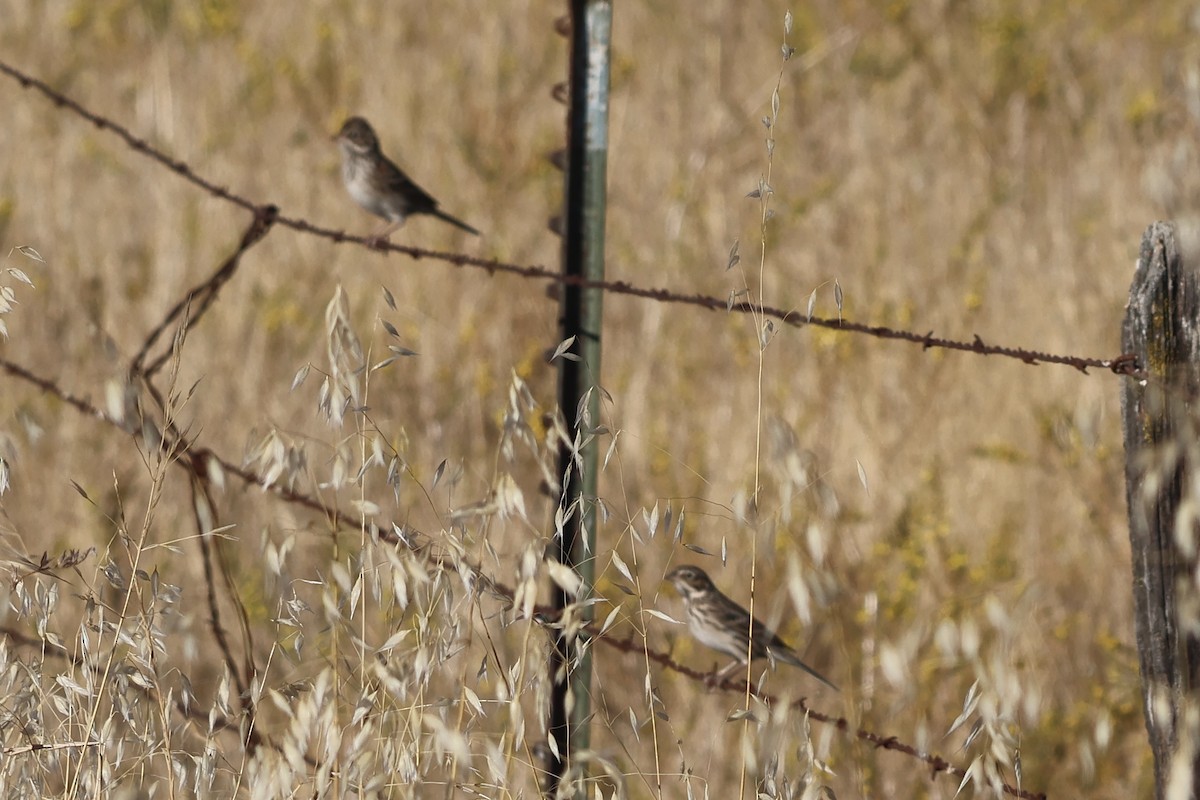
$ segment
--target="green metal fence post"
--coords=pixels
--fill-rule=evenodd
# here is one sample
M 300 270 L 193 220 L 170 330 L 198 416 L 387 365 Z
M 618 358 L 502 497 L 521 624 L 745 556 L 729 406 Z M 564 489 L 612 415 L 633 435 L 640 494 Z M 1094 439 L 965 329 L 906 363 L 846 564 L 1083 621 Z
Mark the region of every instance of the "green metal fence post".
M 602 306 L 602 290 L 580 286 L 578 280 L 604 280 L 604 254 L 610 37 L 612 16 L 612 0 L 571 0 L 571 60 L 563 264 L 564 274 L 577 280 L 565 282 L 562 294 L 562 339 L 575 338 L 570 358 L 560 359 L 560 407 L 575 442 L 586 442 L 599 422 Z M 560 451 L 559 473 L 563 478 L 561 505 L 568 512 L 557 551 L 560 562 L 572 566 L 582 578 L 583 588 L 577 599 L 555 589 L 555 606 L 561 609 L 574 600 L 584 600 L 591 592 L 594 576 L 598 442 L 593 439 L 578 451 L 566 445 Z M 589 746 L 588 719 L 591 713 L 591 650 L 574 660 L 575 644 L 561 631 L 555 643 L 551 674 L 567 676 L 555 689 L 552 700 L 550 733 L 559 755 L 550 766 L 549 794 L 553 795 L 575 755 Z M 586 620 L 592 616 L 590 604 L 581 611 Z M 582 785 L 576 796 L 584 797 Z

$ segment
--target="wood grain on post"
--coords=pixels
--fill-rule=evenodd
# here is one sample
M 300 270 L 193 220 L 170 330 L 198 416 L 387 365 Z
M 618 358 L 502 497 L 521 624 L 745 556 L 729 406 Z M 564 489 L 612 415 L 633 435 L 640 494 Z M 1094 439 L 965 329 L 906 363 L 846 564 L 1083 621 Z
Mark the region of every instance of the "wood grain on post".
M 1168 783 L 1186 791 L 1183 796 L 1198 797 L 1197 749 L 1200 712 L 1196 691 L 1200 653 L 1200 574 L 1197 570 L 1197 524 L 1200 508 L 1200 444 L 1197 440 L 1196 410 L 1200 386 L 1200 289 L 1195 272 L 1183 260 L 1175 227 L 1172 223 L 1156 222 L 1144 234 L 1123 330 L 1123 351 L 1135 355 L 1146 379 L 1124 381 L 1122 398 L 1126 460 L 1126 482 L 1132 556 L 1134 608 L 1146 723 L 1154 756 L 1157 798 L 1166 797 Z

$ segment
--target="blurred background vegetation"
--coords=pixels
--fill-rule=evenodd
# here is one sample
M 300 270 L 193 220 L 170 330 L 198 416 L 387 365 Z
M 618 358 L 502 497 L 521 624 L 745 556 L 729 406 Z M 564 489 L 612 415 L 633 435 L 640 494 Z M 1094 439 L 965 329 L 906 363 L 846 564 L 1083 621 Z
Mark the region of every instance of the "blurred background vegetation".
M 766 687 L 966 764 L 987 752 L 1020 753 L 1023 787 L 1056 795 L 1145 796 L 1152 778 L 1133 641 L 1117 377 L 933 351 L 825 330 L 783 329 L 761 355 L 751 319 L 609 295 L 604 359 L 605 423 L 619 438 L 600 482 L 608 517 L 599 533 L 601 593 L 623 611 L 610 636 L 648 626 L 648 645 L 704 669 L 714 660 L 668 623 L 638 615 L 651 606 L 680 617 L 679 599 L 659 585 L 671 564 L 694 560 L 742 602 L 755 566 L 757 608 L 844 690 L 833 696 L 782 666 Z M 723 297 L 745 289 L 770 304 L 834 317 L 836 280 L 848 319 L 1053 352 L 1113 358 L 1140 234 L 1156 218 L 1190 219 L 1200 192 L 1200 7 L 1182 2 L 754 2 L 617 4 L 614 16 L 608 246 L 610 279 Z M 332 133 L 352 113 L 372 120 L 388 153 L 451 212 L 485 233 L 476 240 L 430 218 L 412 218 L 393 242 L 553 267 L 560 243 L 546 226 L 560 202 L 562 178 L 545 157 L 563 145 L 564 111 L 550 92 L 566 75 L 566 41 L 552 31 L 562 2 L 288 3 L 0 0 L 2 57 L 134 132 L 220 185 L 313 222 L 363 235 L 378 224 L 344 195 Z M 408 524 L 518 585 L 523 554 L 543 547 L 554 513 L 535 457 L 501 447 L 514 377 L 544 411 L 555 406 L 555 371 L 543 358 L 557 342 L 557 303 L 541 284 L 366 250 L 276 228 L 255 250 L 183 347 L 178 385 L 197 387 L 178 417 L 200 444 L 239 460 L 271 432 L 307 454 L 296 486 L 341 509 L 366 499 L 380 507 L 375 522 Z M 0 83 L 0 249 L 38 285 L 21 291 L 0 353 L 99 403 L 166 309 L 233 251 L 248 218 L 8 79 Z M 135 443 L 8 377 L 0 394 L 0 451 L 12 467 L 12 489 L 0 499 L 0 536 L 14 554 L 97 546 L 93 571 L 117 556 L 114 520 L 133 514 L 155 543 L 192 536 L 186 484 L 168 475 L 150 516 L 152 476 Z M 656 669 L 650 675 L 667 716 L 649 724 L 644 659 L 597 647 L 595 747 L 642 797 L 680 795 L 732 796 L 742 763 L 742 725 L 723 722 L 742 701 Z M 232 483 L 219 497 L 231 568 L 262 648 L 294 643 L 276 621 L 281 582 L 263 577 L 264 554 L 291 547 L 289 572 L 316 609 L 333 564 L 363 566 L 358 533 L 333 538 L 327 520 Z M 953 796 L 956 782 L 816 724 L 788 718 L 752 740 L 795 780 L 819 758 L 839 796 Z M 371 363 L 386 356 L 388 320 L 416 355 L 370 375 L 369 419 L 331 427 L 317 414 L 317 378 L 288 391 L 298 368 L 329 370 L 324 310 L 339 287 Z M 465 595 L 467 605 L 424 610 L 457 632 L 440 680 L 503 704 L 497 670 L 476 673 L 492 635 L 500 658 L 541 670 L 544 645 L 529 645 L 528 626 L 497 627 L 498 604 Z M 198 603 L 172 629 L 167 657 L 210 702 L 221 672 Z M 267 687 L 285 686 L 337 661 L 336 639 L 320 618 L 302 623 L 314 649 L 260 662 Z M 377 470 L 358 485 L 331 477 L 378 436 L 410 466 L 394 493 Z M 192 542 L 145 556 L 190 603 L 202 590 Z M 489 741 L 515 765 L 530 760 L 500 714 L 463 733 L 472 753 Z M 977 680 L 984 735 L 963 747 L 968 726 L 943 739 Z M 683 542 L 647 535 L 643 510 L 684 511 Z M 487 501 L 501 485 L 521 491 L 527 515 L 498 513 Z M 535 771 L 526 765 L 485 796 L 530 793 Z M 393 600 L 377 602 L 377 645 L 404 612 Z M 769 159 L 763 123 L 778 79 L 782 106 Z M 770 170 L 772 219 L 747 196 Z M 793 60 L 782 63 L 784 12 L 791 10 Z M 613 547 L 639 578 L 634 587 L 608 561 Z M 331 696 L 352 711 L 361 695 L 338 683 Z M 537 703 L 528 700 L 528 740 L 538 740 Z M 220 769 L 250 777 L 255 769 L 233 758 Z M 33 632 L 30 621 L 11 610 L 6 625 Z M 380 796 L 410 796 L 397 778 Z M 63 618 L 58 631 L 70 641 L 78 621 Z M 10 251 L 33 246 L 44 265 Z M 742 264 L 725 270 L 735 241 Z M 438 780 L 473 781 L 449 768 Z

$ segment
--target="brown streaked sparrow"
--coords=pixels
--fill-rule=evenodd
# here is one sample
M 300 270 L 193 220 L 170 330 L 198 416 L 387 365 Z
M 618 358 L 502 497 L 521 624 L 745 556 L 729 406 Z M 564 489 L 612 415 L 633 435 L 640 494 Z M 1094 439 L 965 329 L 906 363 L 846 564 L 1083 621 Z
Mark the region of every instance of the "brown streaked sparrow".
M 409 216 L 415 214 L 430 214 L 472 234 L 479 235 L 479 231 L 439 209 L 437 201 L 414 182 L 382 153 L 377 135 L 365 118 L 355 116 L 347 120 L 335 138 L 342 153 L 342 177 L 347 190 L 357 203 L 366 210 L 386 220 L 388 224 L 371 238 L 377 244 L 402 225 Z
M 792 648 L 756 619 L 752 619 L 748 611 L 721 592 L 703 569 L 689 564 L 676 568 L 666 575 L 684 600 L 689 630 L 692 636 L 706 646 L 731 656 L 736 660 L 714 676 L 714 682 L 724 678 L 735 668 L 746 665 L 747 653 L 753 659 L 766 657 L 796 666 L 837 691 L 837 686 L 803 662 Z

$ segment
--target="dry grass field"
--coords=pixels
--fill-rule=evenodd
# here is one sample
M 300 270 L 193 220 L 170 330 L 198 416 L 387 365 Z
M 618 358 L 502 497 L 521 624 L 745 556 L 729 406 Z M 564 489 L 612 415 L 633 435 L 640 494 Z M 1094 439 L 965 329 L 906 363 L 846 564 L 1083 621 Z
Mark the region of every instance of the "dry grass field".
M 554 408 L 558 305 L 544 283 L 378 252 L 276 227 L 250 252 L 159 378 L 175 423 L 194 442 L 354 518 L 357 529 L 227 474 L 211 488 L 219 532 L 202 551 L 187 477 L 154 447 L 6 373 L 0 382 L 0 450 L 11 484 L 0 500 L 4 571 L 0 668 L 0 786 L 7 797 L 535 797 L 546 690 L 547 633 L 487 590 L 468 566 L 544 601 L 555 503 L 541 488 L 555 446 L 543 419 Z M 603 449 L 617 442 L 601 476 L 597 618 L 619 609 L 608 632 L 703 670 L 718 660 L 651 609 L 681 620 L 681 600 L 661 579 L 677 563 L 701 563 L 727 592 L 754 608 L 843 689 L 836 694 L 783 664 L 765 677 L 764 689 L 1039 793 L 1106 798 L 1148 796 L 1152 782 L 1133 635 L 1117 376 L 940 351 L 821 329 L 779 328 L 764 349 L 752 318 L 611 295 L 605 298 Z M 614 19 L 607 265 L 610 279 L 726 298 L 732 291 L 804 314 L 815 290 L 815 314 L 846 319 L 1060 353 L 1113 358 L 1140 234 L 1153 219 L 1188 217 L 1200 195 L 1200 16 L 1188 3 L 1048 3 L 686 2 L 617 3 Z M 412 218 L 393 242 L 554 268 L 561 242 L 546 228 L 562 197 L 562 176 L 546 159 L 564 140 L 564 109 L 551 95 L 567 69 L 566 41 L 552 30 L 563 2 L 444 3 L 0 0 L 0 58 L 122 125 L 218 185 L 316 224 L 365 235 L 378 224 L 344 194 L 332 134 L 351 113 L 373 121 L 387 152 L 452 213 L 484 232 L 476 239 L 431 218 Z M 0 77 L 0 255 L 35 285 L 0 274 L 15 297 L 0 355 L 109 410 L 147 333 L 234 250 L 251 218 L 8 77 Z M 954 797 L 959 781 L 794 712 L 773 711 L 714 690 L 633 654 L 596 643 L 591 773 L 602 796 L 735 798 L 744 775 L 767 797 Z M 371 536 L 396 524 L 421 532 L 419 554 Z M 749 194 L 769 173 L 771 219 Z M 791 9 L 793 59 L 783 63 L 784 14 Z M 781 107 L 771 132 L 764 125 L 777 82 Z M 81 563 L 29 564 L 74 549 Z M 979 703 L 948 737 L 974 685 Z M 416 352 L 376 371 L 395 344 Z

